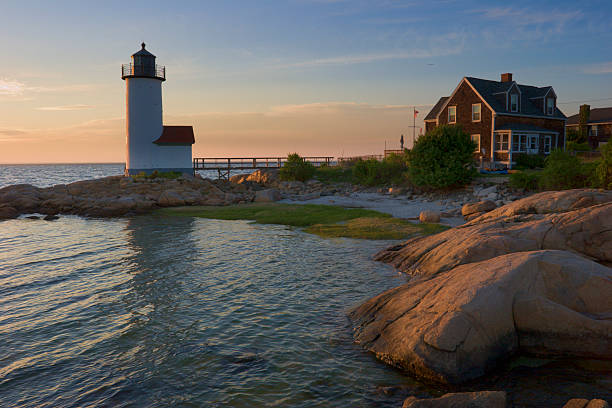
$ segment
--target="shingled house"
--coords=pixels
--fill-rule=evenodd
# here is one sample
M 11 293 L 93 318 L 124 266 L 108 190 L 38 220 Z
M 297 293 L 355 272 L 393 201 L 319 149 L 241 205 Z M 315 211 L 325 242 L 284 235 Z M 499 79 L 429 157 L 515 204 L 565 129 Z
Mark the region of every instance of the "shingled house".
M 590 109 L 589 105 L 584 105 L 590 110 L 589 119 L 586 124 L 587 128 L 588 140 L 592 147 L 596 148 L 601 144 L 607 143 L 612 135 L 612 107 Z M 577 114 L 569 117 L 566 124 L 567 130 L 579 131 L 579 114 Z
M 475 156 L 486 162 L 491 162 L 494 167 L 500 164 L 511 167 L 516 154 L 549 154 L 554 148 L 565 148 L 565 123 L 567 118 L 557 107 L 557 96 L 551 86 L 538 87 L 519 84 L 512 80 L 512 73 L 503 73 L 499 82 L 471 77 L 464 77 L 449 97 L 442 97 L 424 119 L 427 132 L 440 125 L 453 124 L 461 125 L 478 145 Z

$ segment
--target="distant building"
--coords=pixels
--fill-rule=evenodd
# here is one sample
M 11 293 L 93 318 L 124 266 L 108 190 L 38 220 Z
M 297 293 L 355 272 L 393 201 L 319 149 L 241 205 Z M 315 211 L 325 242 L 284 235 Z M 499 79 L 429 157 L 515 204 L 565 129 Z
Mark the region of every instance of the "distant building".
M 502 163 L 512 167 L 513 155 L 522 154 L 549 154 L 554 148 L 565 148 L 565 125 L 566 117 L 557 106 L 557 96 L 551 86 L 540 87 L 521 85 L 512 79 L 512 73 L 501 74 L 501 81 L 488 80 L 465 76 L 449 97 L 441 97 L 425 118 L 426 132 L 442 124 L 459 124 L 471 136 L 478 146 L 475 152 L 476 156 L 486 162 Z
M 195 142 L 192 126 L 163 126 L 162 89 L 161 85 L 166 79 L 165 67 L 156 65 L 156 57 L 145 49 L 146 44 L 142 43 L 142 49 L 132 55 L 132 63 L 122 65 L 122 77 L 126 82 L 126 119 L 127 137 L 126 164 L 125 175 L 132 175 L 143 172 L 149 174 L 156 170 L 160 172 L 176 171 L 186 173 L 192 173 L 192 146 Z
M 587 130 L 588 140 L 592 147 L 598 147 L 599 145 L 607 143 L 612 135 L 612 107 L 590 109 L 589 105 L 582 105 L 587 107 L 590 111 L 589 119 L 587 123 Z M 579 114 L 569 116 L 566 124 L 567 130 L 579 131 Z

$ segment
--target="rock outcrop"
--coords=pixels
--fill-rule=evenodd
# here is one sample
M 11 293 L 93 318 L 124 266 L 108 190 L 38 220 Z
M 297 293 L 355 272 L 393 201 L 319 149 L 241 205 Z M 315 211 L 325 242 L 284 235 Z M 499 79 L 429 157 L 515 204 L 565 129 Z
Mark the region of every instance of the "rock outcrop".
M 434 235 L 414 238 L 406 242 L 379 252 L 374 259 L 392 264 L 401 271 L 418 276 L 431 275 L 448 270 L 460 265 L 484 260 L 509 253 L 545 249 L 569 250 L 603 263 L 612 263 L 612 192 L 609 194 L 580 190 L 572 196 L 571 192 L 558 192 L 564 199 L 554 201 L 552 193 L 542 193 L 501 207 L 465 225 Z M 495 212 L 506 215 L 489 216 Z M 554 209 L 562 212 L 549 213 Z M 592 205 L 587 207 L 587 202 Z
M 111 217 L 148 212 L 154 208 L 185 205 L 226 205 L 234 203 L 252 201 L 255 194 L 251 190 L 227 182 L 223 191 L 215 182 L 198 177 L 184 176 L 178 179 L 142 179 L 119 176 L 112 176 L 99 179 L 80 181 L 66 185 L 58 185 L 47 188 L 40 188 L 29 185 L 14 185 L 0 189 L 0 219 L 14 218 L 25 213 L 60 214 L 73 214 L 96 217 Z
M 423 223 L 436 223 L 440 221 L 441 214 L 437 211 L 427 210 L 423 211 L 419 214 L 419 221 Z
M 449 393 L 438 398 L 418 399 L 415 397 L 409 397 L 403 403 L 402 408 L 506 408 L 506 393 L 502 391 L 483 391 L 479 392 Z
M 538 251 L 514 253 L 455 267 L 426 280 L 410 282 L 375 297 L 351 312 L 351 317 L 357 324 L 355 335 L 357 342 L 373 352 L 383 361 L 407 370 L 422 378 L 445 383 L 458 383 L 479 377 L 496 366 L 498 362 L 520 351 L 545 356 L 574 356 L 588 358 L 612 358 L 612 269 L 566 251 Z
M 610 408 L 610 405 L 606 401 L 599 399 L 588 400 L 586 399 L 570 399 L 562 408 Z
M 351 317 L 357 324 L 355 339 L 383 360 L 429 380 L 448 383 L 458 383 L 479 377 L 495 367 L 498 363 L 517 353 L 526 353 L 541 356 L 572 356 L 584 358 L 612 359 L 612 267 L 612 192 L 582 189 L 537 194 L 493 210 L 462 226 L 431 236 L 415 238 L 380 252 L 375 259 L 390 263 L 413 277 L 408 283 L 371 299 L 351 312 Z

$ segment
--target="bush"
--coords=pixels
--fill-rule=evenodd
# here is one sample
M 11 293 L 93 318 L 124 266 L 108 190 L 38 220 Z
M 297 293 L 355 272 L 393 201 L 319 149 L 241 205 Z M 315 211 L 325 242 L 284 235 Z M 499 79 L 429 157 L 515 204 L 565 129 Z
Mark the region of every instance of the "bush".
M 393 154 L 381 161 L 374 159 L 362 160 L 358 160 L 353 167 L 353 176 L 354 180 L 361 184 L 370 186 L 396 184 L 402 183 L 405 179 L 404 175 L 407 169 L 407 153 L 400 155 Z
M 540 185 L 543 189 L 550 190 L 558 190 L 578 188 L 588 185 L 589 175 L 587 171 L 588 169 L 582 165 L 580 159 L 561 150 L 554 150 L 546 160 L 545 167 L 541 174 Z
M 580 143 L 573 141 L 568 141 L 566 145 L 566 150 L 569 151 L 591 151 L 592 149 L 590 144 L 585 142 L 586 143 Z
M 306 181 L 312 178 L 315 172 L 315 166 L 306 161 L 296 153 L 292 154 L 289 154 L 287 159 L 279 173 L 280 179 L 286 181 Z
M 417 140 L 410 154 L 409 174 L 411 182 L 418 186 L 440 188 L 463 185 L 469 183 L 476 173 L 473 165 L 474 161 L 473 154 L 477 146 L 465 132 L 458 126 L 443 125 L 434 129 Z
M 596 182 L 597 186 L 606 189 L 612 189 L 612 142 L 609 142 L 601 148 L 602 157 L 595 170 L 595 174 Z
M 524 153 L 513 155 L 513 158 L 516 163 L 516 168 L 528 169 L 543 168 L 545 163 L 546 156 L 542 155 L 532 155 Z
M 538 173 L 530 172 L 519 172 L 515 173 L 511 173 L 509 179 L 509 183 L 511 187 L 517 189 L 532 190 L 536 190 L 538 187 L 540 178 Z

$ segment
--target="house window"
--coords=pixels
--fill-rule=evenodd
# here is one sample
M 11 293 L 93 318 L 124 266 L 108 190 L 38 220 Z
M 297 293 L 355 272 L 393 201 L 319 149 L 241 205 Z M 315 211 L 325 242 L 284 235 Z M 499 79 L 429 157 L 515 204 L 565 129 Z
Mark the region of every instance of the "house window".
M 481 104 L 479 103 L 477 104 L 472 104 L 472 121 L 475 122 L 480 122 L 481 120 Z
M 529 135 L 528 139 L 529 149 L 532 150 L 538 150 L 538 135 Z
M 544 152 L 545 154 L 549 154 L 551 150 L 551 137 L 550 135 L 546 135 L 545 137 L 544 135 Z
M 508 151 L 509 143 L 509 135 L 506 133 L 502 134 L 497 134 L 496 137 L 495 145 L 496 151 Z
M 590 136 L 595 137 L 599 136 L 598 135 L 598 125 L 592 125 L 590 131 Z
M 473 134 L 471 135 L 471 139 L 476 145 L 475 152 L 478 153 L 480 152 L 480 134 Z
M 553 115 L 555 103 L 553 98 L 547 98 L 547 114 L 549 115 Z
M 526 152 L 528 143 L 526 134 L 513 134 L 512 151 L 515 152 Z
M 449 106 L 448 111 L 448 122 L 449 124 L 456 123 L 456 106 Z
M 518 94 L 511 94 L 510 97 L 510 107 L 511 112 L 518 112 Z

